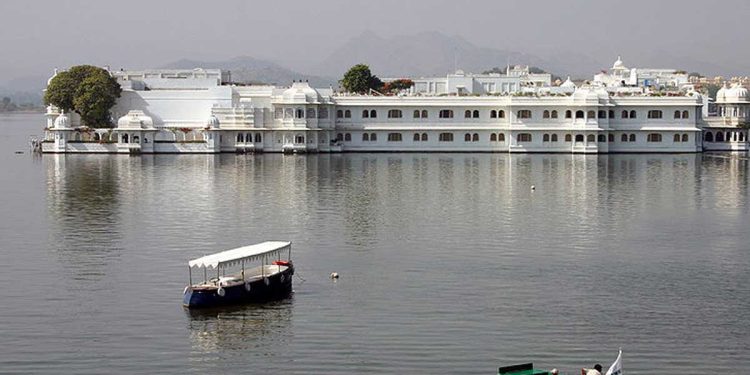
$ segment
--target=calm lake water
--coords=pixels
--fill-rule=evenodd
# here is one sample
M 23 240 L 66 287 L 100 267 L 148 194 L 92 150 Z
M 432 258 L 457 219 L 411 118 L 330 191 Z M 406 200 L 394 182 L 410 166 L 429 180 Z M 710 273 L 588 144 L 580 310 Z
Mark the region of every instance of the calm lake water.
M 558 367 L 566 374 L 580 374 L 580 368 L 600 361 L 606 369 L 622 346 L 626 374 L 692 374 L 745 372 L 750 365 L 750 211 L 748 207 L 748 162 L 746 156 L 695 154 L 659 155 L 360 154 L 291 156 L 273 155 L 167 155 L 134 157 L 115 155 L 29 155 L 28 135 L 41 133 L 42 115 L 0 116 L 0 202 L 4 212 L 0 224 L 0 302 L 0 372 L 65 374 L 126 373 L 314 373 L 495 374 L 498 366 L 530 361 L 540 368 Z M 270 239 L 288 239 L 294 242 L 293 257 L 298 269 L 294 297 L 284 302 L 192 315 L 181 308 L 181 293 L 187 281 L 187 260 L 203 254 Z M 334 270 L 342 276 L 336 283 L 327 277 Z

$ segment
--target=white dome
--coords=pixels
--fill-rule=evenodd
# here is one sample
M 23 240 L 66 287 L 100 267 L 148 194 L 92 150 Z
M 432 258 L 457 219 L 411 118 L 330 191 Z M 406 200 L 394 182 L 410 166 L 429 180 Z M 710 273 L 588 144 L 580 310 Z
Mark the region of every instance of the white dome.
M 208 127 L 215 128 L 219 128 L 220 126 L 220 122 L 218 118 L 216 116 L 212 115 L 208 118 L 207 125 Z
M 726 83 L 724 83 L 724 85 L 717 91 L 716 96 L 716 102 L 724 102 L 726 99 L 726 94 L 728 90 L 728 87 Z
M 619 55 L 617 59 L 614 63 L 612 69 L 616 70 L 621 69 L 626 69 L 626 67 L 624 65 L 623 61 L 622 61 L 620 56 Z
M 572 81 L 569 76 L 568 76 L 565 82 L 564 82 L 559 86 L 562 88 L 570 89 L 574 89 L 577 87 L 573 81 L 572 83 Z
M 740 84 L 734 84 L 730 89 L 725 86 L 717 92 L 717 103 L 748 103 L 748 90 Z
M 306 82 L 295 82 L 289 89 L 285 90 L 282 94 L 282 100 L 286 103 L 320 103 L 320 98 L 319 93 L 314 89 Z
M 54 128 L 57 129 L 65 129 L 70 127 L 70 121 L 68 116 L 63 112 L 55 119 L 54 124 Z
M 146 115 L 143 111 L 139 110 L 130 110 L 126 115 L 119 118 L 117 122 L 117 128 L 134 129 L 148 128 L 153 127 L 153 121 L 151 117 Z

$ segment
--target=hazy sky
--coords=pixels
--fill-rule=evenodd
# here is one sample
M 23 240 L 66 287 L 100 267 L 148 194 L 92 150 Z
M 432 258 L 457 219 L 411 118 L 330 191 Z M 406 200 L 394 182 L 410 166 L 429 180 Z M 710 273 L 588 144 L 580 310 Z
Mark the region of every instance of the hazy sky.
M 49 73 L 53 67 L 82 63 L 130 68 L 153 67 L 181 58 L 217 60 L 243 55 L 276 60 L 292 68 L 306 66 L 305 60 L 320 60 L 352 37 L 368 29 L 384 37 L 426 31 L 437 31 L 462 37 L 476 45 L 527 52 L 542 56 L 564 50 L 582 52 L 608 61 L 622 53 L 630 61 L 637 60 L 638 52 L 649 51 L 715 62 L 723 67 L 750 67 L 747 24 L 750 14 L 750 0 L 705 1 L 689 0 L 593 0 L 503 1 L 383 0 L 250 1 L 64 0 L 39 1 L 0 0 L 0 84 L 14 78 Z

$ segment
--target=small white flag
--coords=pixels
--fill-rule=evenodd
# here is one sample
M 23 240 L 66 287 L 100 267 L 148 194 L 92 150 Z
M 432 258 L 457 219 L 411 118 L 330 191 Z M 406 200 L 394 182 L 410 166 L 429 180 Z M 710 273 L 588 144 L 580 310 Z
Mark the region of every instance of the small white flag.
M 619 353 L 616 359 L 612 364 L 607 371 L 605 375 L 622 375 L 622 350 L 620 349 Z

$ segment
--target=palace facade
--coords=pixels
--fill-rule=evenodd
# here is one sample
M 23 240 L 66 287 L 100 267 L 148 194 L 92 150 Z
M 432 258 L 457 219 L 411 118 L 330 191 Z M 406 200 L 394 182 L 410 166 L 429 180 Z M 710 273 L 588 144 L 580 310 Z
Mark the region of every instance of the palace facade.
M 174 70 L 111 71 L 124 90 L 111 112 L 115 126 L 110 129 L 95 129 L 83 126 L 75 113 L 63 113 L 53 106 L 47 108 L 43 151 L 53 153 L 209 153 L 232 152 L 545 152 L 572 153 L 657 152 L 701 152 L 706 150 L 747 151 L 750 102 L 747 89 L 739 85 L 722 88 L 717 94 L 715 115 L 708 115 L 708 97 L 695 91 L 671 70 L 663 70 L 663 83 L 659 83 L 660 70 L 647 70 L 651 82 L 647 86 L 618 59 L 609 75 L 597 75 L 596 79 L 577 86 L 569 80 L 558 86 L 524 76 L 449 76 L 445 79 L 447 92 L 430 93 L 430 79 L 419 80 L 419 87 L 393 96 L 338 93 L 330 88 L 316 89 L 303 82 L 295 82 L 289 87 L 231 84 L 228 72 L 206 69 Z

